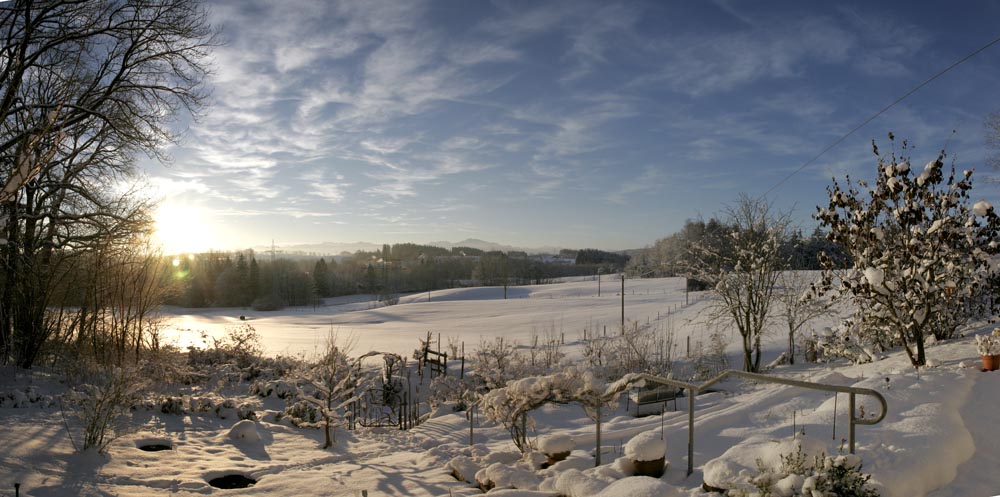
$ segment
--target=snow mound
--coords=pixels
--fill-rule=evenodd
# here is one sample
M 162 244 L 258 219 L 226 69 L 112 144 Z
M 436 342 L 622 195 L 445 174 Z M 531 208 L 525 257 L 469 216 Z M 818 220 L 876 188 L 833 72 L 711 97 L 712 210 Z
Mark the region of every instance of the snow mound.
M 591 496 L 601 491 L 608 486 L 609 482 L 593 476 L 584 473 L 576 469 L 569 469 L 564 471 L 554 478 L 553 490 L 567 497 L 582 497 Z
M 624 496 L 635 497 L 681 497 L 685 494 L 679 489 L 660 480 L 644 476 L 630 477 L 619 480 L 609 485 L 602 491 L 593 497 L 620 497 Z
M 236 442 L 252 442 L 256 443 L 262 441 L 255 422 L 251 420 L 243 420 L 236 423 L 230 430 L 228 435 L 230 439 Z
M 470 483 L 475 483 L 475 476 L 481 469 L 469 456 L 457 456 L 451 460 L 448 464 L 452 474 L 458 479 Z
M 575 447 L 576 445 L 574 441 L 570 436 L 562 434 L 555 434 L 540 438 L 538 445 L 539 450 L 544 453 L 549 455 L 567 452 L 571 452 Z
M 741 479 L 740 472 L 748 472 L 755 475 L 759 472 L 758 460 L 763 469 L 778 469 L 781 464 L 781 456 L 795 453 L 801 448 L 807 467 L 811 467 L 816 457 L 828 453 L 826 442 L 810 437 L 800 437 L 778 441 L 761 436 L 755 436 L 731 447 L 719 457 L 706 463 L 703 471 L 705 484 L 719 488 L 733 488 Z
M 653 461 L 661 459 L 665 456 L 666 448 L 666 443 L 657 430 L 651 430 L 639 434 L 632 438 L 626 445 L 624 450 L 626 457 L 633 461 Z
M 495 463 L 477 472 L 475 476 L 476 480 L 485 487 L 504 488 L 531 489 L 537 489 L 541 480 L 536 474 L 523 468 L 500 463 Z

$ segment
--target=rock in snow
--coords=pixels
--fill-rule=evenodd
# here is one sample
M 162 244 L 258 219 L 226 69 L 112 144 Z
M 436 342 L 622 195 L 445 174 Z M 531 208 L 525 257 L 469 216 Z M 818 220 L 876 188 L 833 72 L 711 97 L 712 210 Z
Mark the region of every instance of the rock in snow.
M 251 420 L 242 420 L 235 424 L 229 431 L 229 438 L 234 441 L 239 442 L 260 442 L 261 438 L 255 422 Z

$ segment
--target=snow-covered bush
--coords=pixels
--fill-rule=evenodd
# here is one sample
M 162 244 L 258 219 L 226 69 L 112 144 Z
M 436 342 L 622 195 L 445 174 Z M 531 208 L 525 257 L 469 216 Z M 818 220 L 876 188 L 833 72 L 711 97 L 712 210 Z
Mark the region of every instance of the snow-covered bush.
M 853 497 L 879 497 L 880 493 L 869 482 L 871 476 L 861 473 L 861 457 L 854 455 L 841 455 L 833 457 L 822 455 L 816 456 L 811 465 L 807 461 L 808 457 L 803 453 L 800 446 L 796 452 L 781 455 L 781 464 L 776 468 L 769 467 L 761 461 L 758 462 L 758 475 L 748 475 L 745 484 L 730 490 L 725 494 L 730 497 L 813 497 L 820 496 Z
M 991 335 L 977 335 L 975 338 L 977 352 L 981 355 L 996 355 L 1000 354 L 1000 328 L 995 328 Z
M 673 370 L 674 335 L 672 330 L 663 330 L 654 325 L 628 321 L 624 331 L 610 336 L 594 336 L 585 338 L 583 342 L 583 354 L 588 363 L 590 370 L 607 380 L 616 379 L 630 373 L 644 373 L 662 376 L 668 376 Z
M 232 364 L 242 370 L 251 368 L 260 360 L 262 353 L 259 335 L 250 323 L 244 323 L 237 326 L 228 327 L 225 337 L 220 341 L 203 333 L 202 337 L 207 346 L 202 348 L 192 346 L 188 348 L 188 362 L 193 366 L 207 366 L 212 367 L 224 364 Z M 211 344 L 207 345 L 210 337 Z
M 703 344 L 701 340 L 697 340 L 693 346 L 691 354 L 693 358 L 690 365 L 691 369 L 689 377 L 692 381 L 704 381 L 717 375 L 729 368 L 729 361 L 726 352 L 727 343 L 726 334 L 720 329 L 715 329 L 710 333 L 708 344 Z
M 485 389 L 489 390 L 505 386 L 507 382 L 525 376 L 525 359 L 523 354 L 518 350 L 516 342 L 497 336 L 494 340 L 482 340 L 470 359 L 470 369 L 476 378 L 483 382 Z
M 944 151 L 917 173 L 913 173 L 905 154 L 908 148 L 904 140 L 901 158 L 895 151 L 879 156 L 876 183 L 848 179 L 845 188 L 835 181 L 828 189 L 829 205 L 818 209 L 817 217 L 822 226 L 829 229 L 828 240 L 841 246 L 849 256 L 851 267 L 841 273 L 830 258 L 820 255 L 824 275 L 822 283 L 814 288 L 816 295 L 831 292 L 835 298 L 847 298 L 857 306 L 850 325 L 860 327 L 864 341 L 876 350 L 902 345 L 914 366 L 923 366 L 926 361 L 924 338 L 948 339 L 972 315 L 995 309 L 994 299 L 985 298 L 993 274 L 989 257 L 999 252 L 1000 219 L 991 205 L 983 201 L 971 202 L 972 171 L 966 170 L 957 176 L 953 165 L 949 173 L 944 170 Z
M 90 380 L 76 387 L 68 396 L 71 411 L 82 425 L 83 436 L 82 445 L 78 449 L 82 450 L 95 449 L 103 454 L 111 442 L 124 433 L 128 426 L 128 416 L 131 408 L 141 400 L 143 391 L 147 385 L 146 379 L 133 367 L 114 367 L 105 371 L 95 372 Z
M 846 320 L 834 328 L 827 328 L 812 335 L 811 345 L 814 349 L 814 360 L 819 361 L 828 361 L 838 358 L 843 358 L 855 363 L 865 363 L 877 360 L 880 356 L 877 347 L 871 340 L 871 335 L 866 333 L 858 323 L 853 320 Z
M 432 409 L 436 409 L 441 404 L 447 402 L 453 402 L 455 411 L 463 411 L 476 400 L 475 385 L 474 381 L 468 378 L 461 378 L 454 376 L 438 376 L 432 380 L 429 389 L 428 403 Z
M 551 375 L 524 378 L 508 382 L 507 386 L 489 391 L 480 397 L 479 404 L 489 419 L 494 422 L 501 423 L 508 431 L 519 450 L 526 452 L 532 449 L 526 435 L 532 425 L 528 417 L 529 412 L 551 402 L 561 403 L 579 402 L 592 419 L 596 419 L 596 413 L 601 407 L 614 405 L 620 393 L 639 380 L 636 375 L 628 375 L 608 386 L 590 370 L 583 367 L 573 367 Z
M 319 420 L 323 419 L 318 407 L 314 404 L 306 401 L 297 401 L 287 406 L 281 413 L 276 416 L 276 420 L 288 419 L 289 423 L 297 427 L 313 427 L 320 428 Z
M 53 406 L 56 400 L 50 395 L 41 395 L 33 385 L 23 389 L 16 389 L 8 391 L 0 391 L 0 408 L 25 408 L 35 406 L 45 408 Z
M 168 396 L 160 399 L 160 412 L 165 414 L 180 415 L 184 413 L 184 399 L 181 397 Z

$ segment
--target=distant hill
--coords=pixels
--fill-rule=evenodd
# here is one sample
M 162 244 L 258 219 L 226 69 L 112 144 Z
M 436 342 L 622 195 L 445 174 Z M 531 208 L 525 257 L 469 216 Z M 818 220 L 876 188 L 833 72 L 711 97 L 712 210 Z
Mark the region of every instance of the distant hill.
M 327 242 L 308 244 L 276 245 L 275 248 L 278 253 L 284 255 L 302 255 L 319 256 L 338 255 L 344 252 L 353 253 L 359 251 L 374 251 L 381 250 L 382 244 L 358 241 L 353 243 L 333 242 Z M 538 247 L 532 248 L 507 245 L 476 239 L 466 239 L 458 242 L 440 241 L 429 242 L 424 244 L 450 249 L 457 247 L 470 247 L 485 251 L 522 251 L 532 254 L 545 253 L 558 254 L 562 247 Z M 252 249 L 261 254 L 271 251 L 271 246 L 257 246 Z

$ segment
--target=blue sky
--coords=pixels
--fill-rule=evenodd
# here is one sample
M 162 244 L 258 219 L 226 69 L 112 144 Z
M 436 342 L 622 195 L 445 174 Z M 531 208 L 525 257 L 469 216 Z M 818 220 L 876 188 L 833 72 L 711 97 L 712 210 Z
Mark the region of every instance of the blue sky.
M 715 214 L 740 194 L 760 195 L 844 133 L 929 76 L 1000 35 L 1000 2 L 939 2 L 564 1 L 292 1 L 220 0 L 207 3 L 226 43 L 214 51 L 213 102 L 170 150 L 171 164 L 142 164 L 163 202 L 160 217 L 167 249 L 194 250 L 326 242 L 422 242 L 478 238 L 511 245 L 617 249 L 642 247 L 677 230 L 685 219 Z M 983 118 L 1000 107 L 1000 44 L 955 69 L 876 120 L 769 195 L 778 209 L 792 210 L 806 231 L 832 177 L 875 175 L 870 140 L 885 144 L 887 131 L 915 145 L 914 162 L 930 160 L 945 145 L 961 167 L 986 172 Z M 978 175 L 975 197 L 998 200 L 998 189 Z

